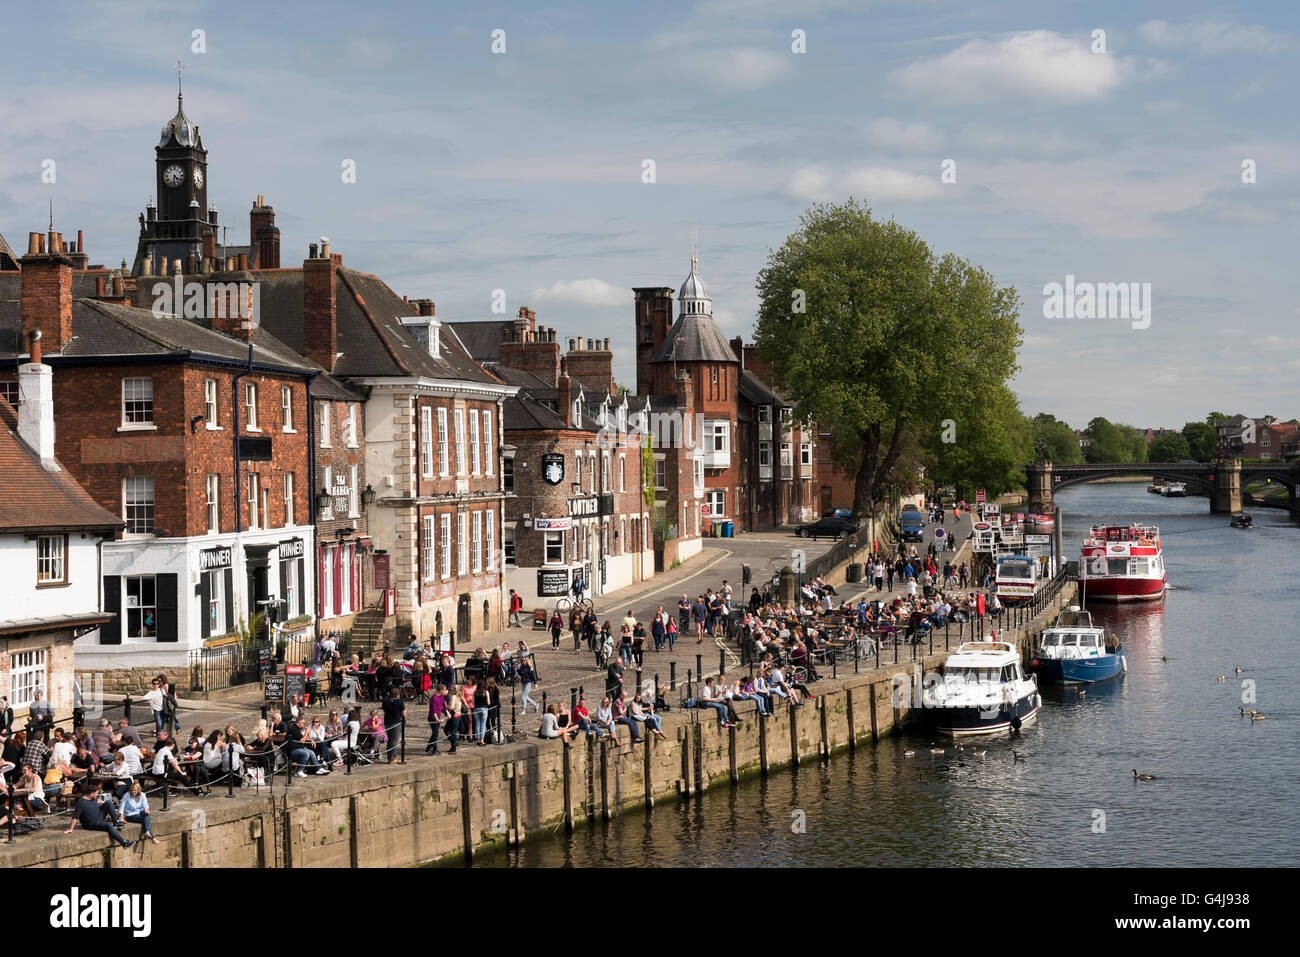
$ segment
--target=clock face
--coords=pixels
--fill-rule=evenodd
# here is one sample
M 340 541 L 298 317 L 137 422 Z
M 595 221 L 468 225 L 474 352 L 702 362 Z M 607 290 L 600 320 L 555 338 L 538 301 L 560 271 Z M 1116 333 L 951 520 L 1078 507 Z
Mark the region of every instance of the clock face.
M 195 168 L 193 175 L 193 181 L 196 188 L 202 188 L 204 183 L 204 178 L 202 170 Z
M 166 168 L 163 175 L 164 181 L 167 185 L 174 188 L 179 186 L 183 183 L 185 176 L 183 168 L 178 165 L 173 164 Z

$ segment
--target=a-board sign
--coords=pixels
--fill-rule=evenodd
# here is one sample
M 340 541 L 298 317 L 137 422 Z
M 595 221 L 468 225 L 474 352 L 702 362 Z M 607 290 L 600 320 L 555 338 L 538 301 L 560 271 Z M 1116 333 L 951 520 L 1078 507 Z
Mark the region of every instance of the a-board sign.
M 269 647 L 258 649 L 258 662 L 259 674 L 263 675 L 275 672 L 275 662 L 272 649 Z
M 285 699 L 285 675 L 265 674 L 263 678 L 263 698 L 265 702 L 272 702 L 283 703 Z
M 556 569 L 539 569 L 537 573 L 538 581 L 537 592 L 539 596 L 547 597 L 560 596 L 567 594 L 570 582 L 569 577 L 569 572 L 567 568 L 558 568 Z
M 306 693 L 307 667 L 302 665 L 288 665 L 285 669 L 285 685 L 284 692 L 286 701 L 290 700 L 296 694 L 301 703 Z

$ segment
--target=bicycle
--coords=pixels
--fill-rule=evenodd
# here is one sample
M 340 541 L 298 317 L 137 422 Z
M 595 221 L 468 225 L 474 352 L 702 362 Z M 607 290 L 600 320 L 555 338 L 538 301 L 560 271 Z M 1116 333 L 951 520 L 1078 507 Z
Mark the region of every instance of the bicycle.
M 566 614 L 572 610 L 575 606 L 585 611 L 590 611 L 594 609 L 594 604 L 591 599 L 585 598 L 574 600 L 568 597 L 564 597 L 557 600 L 556 605 L 556 609 L 562 614 Z

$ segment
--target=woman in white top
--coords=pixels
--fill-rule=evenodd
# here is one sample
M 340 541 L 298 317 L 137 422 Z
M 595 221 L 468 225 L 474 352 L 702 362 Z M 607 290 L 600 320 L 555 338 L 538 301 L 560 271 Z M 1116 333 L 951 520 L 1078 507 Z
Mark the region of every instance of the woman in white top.
M 142 696 L 150 704 L 155 722 L 155 731 L 161 731 L 164 723 L 163 712 L 165 697 L 160 681 L 156 678 L 152 682 L 152 688 Z

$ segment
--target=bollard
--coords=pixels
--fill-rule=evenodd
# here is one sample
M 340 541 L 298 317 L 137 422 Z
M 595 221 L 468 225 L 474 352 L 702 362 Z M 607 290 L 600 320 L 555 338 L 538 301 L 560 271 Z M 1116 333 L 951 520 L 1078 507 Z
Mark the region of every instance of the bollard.
M 636 670 L 636 688 L 638 693 L 642 690 L 643 682 L 643 673 L 642 668 L 638 666 Z
M 696 654 L 696 664 L 695 673 L 698 677 L 703 675 L 702 654 Z
M 123 704 L 124 716 L 129 724 L 132 724 L 131 715 L 132 699 L 128 694 L 123 700 Z
M 260 710 L 262 720 L 268 720 L 269 714 L 269 708 L 267 704 L 262 704 Z
M 515 687 L 512 683 L 511 690 L 511 734 L 512 738 L 516 734 L 517 726 L 517 717 L 516 698 Z
M 725 673 L 726 669 L 725 648 L 719 648 L 719 674 Z
M 576 710 L 578 689 L 575 687 L 570 687 L 570 711 Z
M 7 843 L 14 843 L 16 811 L 16 806 L 14 802 L 14 788 L 11 783 L 8 787 L 8 811 L 7 834 Z
M 656 699 L 660 696 L 660 678 L 658 673 L 654 673 L 654 695 Z
M 228 786 L 227 798 L 234 798 L 234 788 L 235 770 L 234 766 L 235 754 L 230 744 L 227 744 L 227 750 L 230 761 L 230 766 L 227 772 Z
M 170 778 L 165 778 L 163 792 L 163 810 L 166 811 L 168 807 L 170 788 Z
M 832 649 L 832 677 L 837 680 L 838 677 L 838 656 Z
M 675 660 L 670 662 L 670 691 L 676 691 L 677 678 L 676 675 L 677 666 Z
M 401 764 L 406 764 L 405 751 L 405 741 L 406 719 L 402 717 L 401 721 L 400 740 L 400 756 L 399 760 Z
M 547 713 L 548 705 L 548 696 L 547 692 L 543 691 L 542 696 L 542 713 L 543 715 Z

